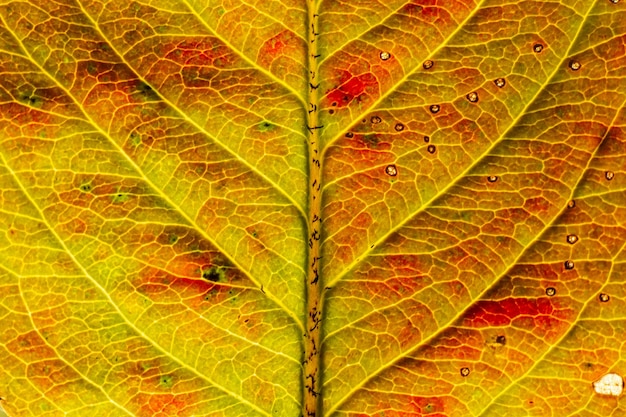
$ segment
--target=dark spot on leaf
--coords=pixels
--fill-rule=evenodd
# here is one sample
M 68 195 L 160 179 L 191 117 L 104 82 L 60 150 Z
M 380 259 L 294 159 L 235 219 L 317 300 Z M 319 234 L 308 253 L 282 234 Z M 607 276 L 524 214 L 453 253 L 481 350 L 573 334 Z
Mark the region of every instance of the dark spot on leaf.
M 170 375 L 165 375 L 161 376 L 159 381 L 160 385 L 161 385 L 168 388 L 172 387 L 173 383 L 173 377 Z
M 506 343 L 506 337 L 503 335 L 499 335 L 501 336 L 497 336 L 496 340 L 496 344 L 497 343 L 501 345 L 505 345 Z
M 350 138 L 354 137 L 354 134 L 351 132 L 347 132 L 345 135 L 345 137 Z
M 93 189 L 92 188 L 91 184 L 87 183 L 85 184 L 83 184 L 79 187 L 81 191 L 85 192 L 89 192 Z
M 224 280 L 224 272 L 221 267 L 212 266 L 212 267 L 202 272 L 202 277 L 207 280 L 211 282 L 219 282 Z

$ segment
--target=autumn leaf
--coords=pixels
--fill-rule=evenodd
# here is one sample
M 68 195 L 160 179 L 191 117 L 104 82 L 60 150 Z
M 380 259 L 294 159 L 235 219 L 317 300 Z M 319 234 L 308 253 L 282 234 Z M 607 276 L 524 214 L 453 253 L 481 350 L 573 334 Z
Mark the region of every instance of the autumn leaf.
M 622 393 L 626 371 L 626 75 L 626 3 L 618 0 L 493 2 L 461 0 L 109 1 L 0 0 L 0 410 L 11 416 L 209 416 L 362 417 L 617 416 L 626 412 Z

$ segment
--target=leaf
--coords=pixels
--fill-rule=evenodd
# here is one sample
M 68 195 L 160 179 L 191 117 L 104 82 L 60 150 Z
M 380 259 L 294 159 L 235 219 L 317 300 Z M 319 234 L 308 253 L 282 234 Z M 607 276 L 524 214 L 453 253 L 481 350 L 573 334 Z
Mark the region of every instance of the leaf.
M 626 372 L 623 356 L 626 261 L 626 6 L 617 0 L 564 2 L 408 1 L 152 1 L 3 1 L 0 5 L 0 404 L 10 416 L 457 416 L 528 416 L 619 415 L 625 411 L 619 384 Z

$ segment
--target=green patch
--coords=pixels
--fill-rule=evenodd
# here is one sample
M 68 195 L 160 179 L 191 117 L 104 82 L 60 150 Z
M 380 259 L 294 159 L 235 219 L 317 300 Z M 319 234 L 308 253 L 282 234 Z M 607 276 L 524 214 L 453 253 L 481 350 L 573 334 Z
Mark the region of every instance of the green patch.
M 208 280 L 206 281 L 215 282 L 224 282 L 225 280 L 225 274 L 222 267 L 219 267 L 213 266 L 208 269 L 207 269 L 202 272 L 202 278 Z
M 91 184 L 90 183 L 87 183 L 80 185 L 79 189 L 83 192 L 87 192 L 86 193 L 90 192 L 93 188 Z
M 168 238 L 168 243 L 173 245 L 174 244 L 178 241 L 178 236 L 174 234 L 170 234 Z
M 267 121 L 262 121 L 258 126 L 258 130 L 262 132 L 266 132 L 274 130 L 276 127 L 275 125 Z
M 112 195 L 111 200 L 114 204 L 120 204 L 125 202 L 129 200 L 130 198 L 129 194 L 125 193 L 117 193 Z
M 141 136 L 136 132 L 131 132 L 129 136 L 129 140 L 131 145 L 135 147 L 139 146 L 141 143 Z
M 160 377 L 159 384 L 164 387 L 169 388 L 173 386 L 173 377 L 170 375 L 164 375 Z

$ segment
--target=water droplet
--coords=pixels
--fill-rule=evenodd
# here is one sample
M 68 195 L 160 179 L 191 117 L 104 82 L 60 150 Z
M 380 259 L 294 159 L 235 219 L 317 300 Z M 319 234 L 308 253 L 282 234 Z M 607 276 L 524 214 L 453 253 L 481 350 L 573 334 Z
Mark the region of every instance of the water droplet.
M 617 396 L 621 395 L 624 387 L 624 383 L 623 378 L 619 375 L 614 373 L 610 373 L 603 376 L 599 380 L 594 382 L 593 384 L 595 392 L 602 395 L 608 395 Z
M 550 297 L 554 296 L 556 293 L 556 289 L 553 287 L 547 287 L 545 291 L 546 295 Z
M 567 205 L 569 209 L 570 208 L 574 208 L 576 204 L 574 200 L 570 200 Z
M 498 87 L 501 88 L 505 86 L 506 82 L 504 78 L 496 78 L 498 79 L 494 80 L 494 84 Z
M 433 67 L 434 63 L 432 60 L 426 60 L 423 64 L 423 68 L 427 70 Z
M 434 154 L 436 151 L 436 146 L 431 144 L 427 147 L 427 151 L 432 154 Z
M 610 181 L 611 180 L 614 178 L 614 172 L 610 171 L 606 171 L 605 174 L 605 178 Z
M 608 302 L 610 300 L 610 296 L 609 295 L 605 293 L 601 293 L 600 295 L 599 293 L 599 300 L 602 302 Z
M 391 56 L 392 55 L 388 52 L 384 51 L 385 52 L 381 52 L 380 55 L 381 60 L 385 61 L 389 59 Z
M 472 92 L 468 94 L 467 95 L 466 97 L 468 101 L 473 102 L 477 102 L 479 98 L 477 92 Z
M 567 236 L 567 242 L 571 244 L 573 244 L 577 242 L 578 241 L 578 237 L 575 235 L 572 234 Z
M 390 176 L 396 176 L 397 174 L 397 169 L 395 165 L 388 165 L 385 169 L 386 174 Z
M 401 123 L 397 123 L 394 128 L 395 128 L 396 131 L 403 131 L 404 129 L 404 125 Z
M 440 106 L 438 105 L 431 105 L 430 108 L 431 113 L 437 114 L 440 110 Z
M 574 264 L 573 261 L 569 260 L 568 260 L 564 262 L 564 265 L 565 269 L 570 270 L 574 268 Z
M 378 116 L 373 116 L 371 119 L 371 123 L 373 124 L 377 124 L 381 122 L 382 121 L 380 117 Z
M 468 376 L 470 373 L 470 369 L 466 367 L 462 367 L 460 371 L 461 375 L 464 377 Z
M 580 61 L 572 60 L 569 62 L 569 66 L 571 70 L 576 71 L 580 69 L 581 67 Z
M 496 182 L 498 179 L 498 177 L 496 176 L 488 176 L 487 180 L 492 183 Z
M 424 136 L 423 138 L 424 142 L 428 143 L 429 141 L 430 143 L 430 137 L 428 136 Z
M 352 132 L 347 132 L 345 135 L 345 137 L 350 138 L 354 137 L 354 133 Z
M 506 343 L 506 337 L 503 335 L 499 335 L 501 336 L 497 336 L 496 341 L 496 343 L 503 345 L 507 344 Z
M 613 4 L 617 4 L 619 1 L 620 0 L 610 0 Z
M 535 53 L 538 53 L 542 52 L 543 48 L 544 48 L 542 44 L 535 44 L 533 47 L 533 49 Z

